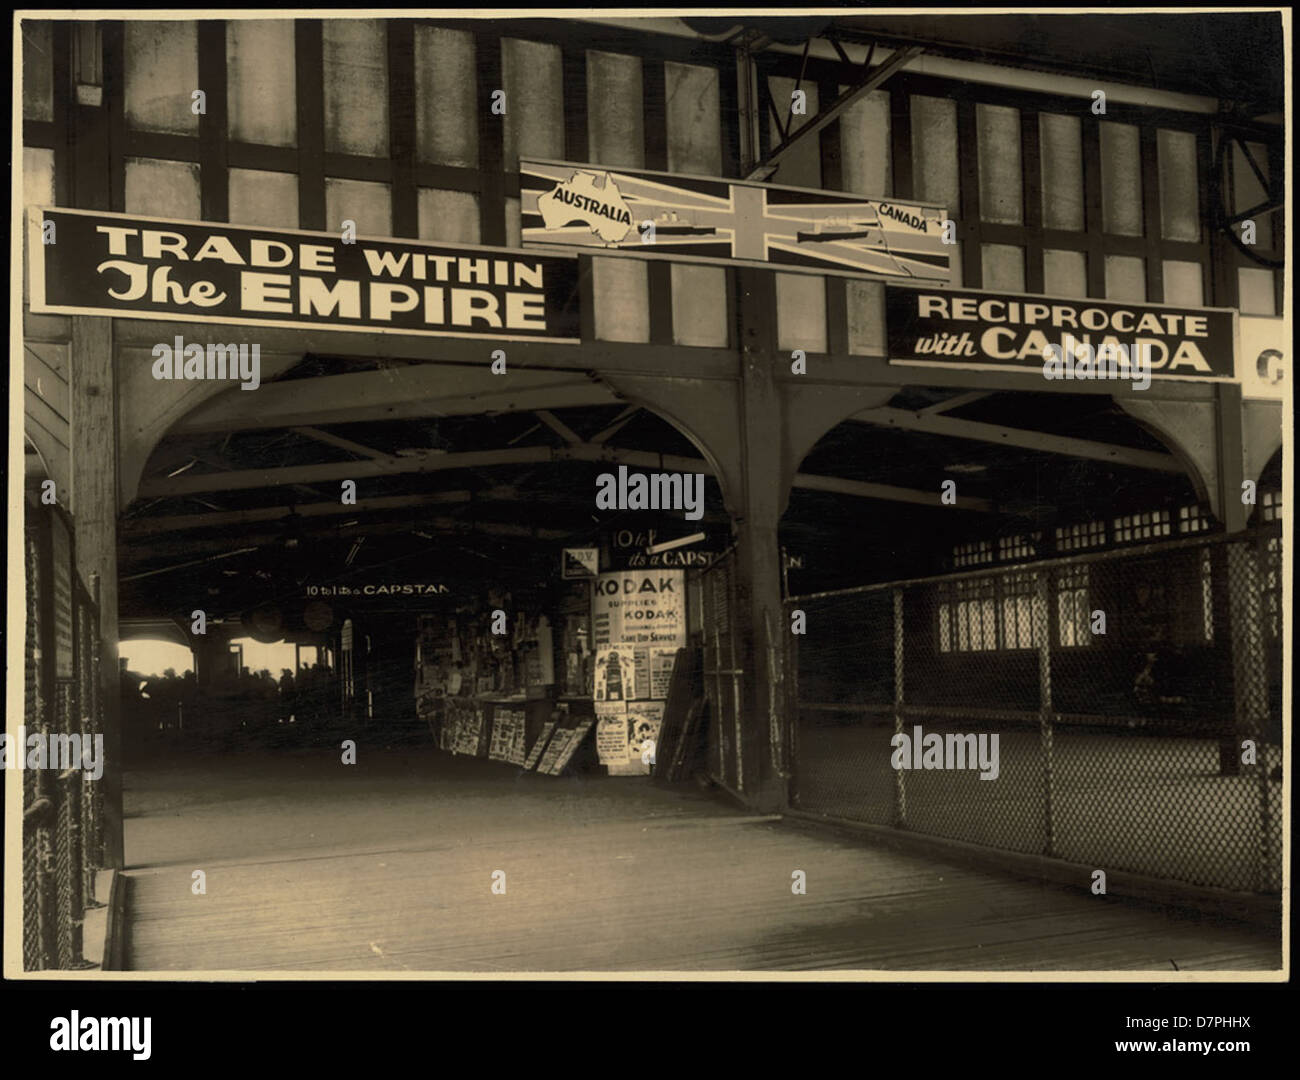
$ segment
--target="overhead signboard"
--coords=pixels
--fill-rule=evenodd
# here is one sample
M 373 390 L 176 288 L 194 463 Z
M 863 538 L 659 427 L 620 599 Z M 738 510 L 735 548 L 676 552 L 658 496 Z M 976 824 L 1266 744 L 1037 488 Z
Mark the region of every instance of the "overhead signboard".
M 1079 346 L 1123 346 L 1131 352 L 1135 345 L 1149 346 L 1151 378 L 1232 379 L 1236 352 L 1236 312 L 1230 309 L 1186 308 L 1086 299 L 1070 299 L 971 290 L 929 289 L 889 284 L 885 290 L 889 361 L 899 364 L 1044 372 L 1045 347 L 1052 344 L 1071 353 Z M 1075 378 L 1098 377 L 1081 369 Z
M 615 170 L 600 166 L 521 158 L 521 222 L 524 247 L 584 248 L 680 261 L 778 266 L 783 270 L 948 282 L 951 247 L 940 240 L 946 209 L 936 205 L 861 197 L 857 195 L 659 172 Z
M 346 243 L 340 234 L 256 228 L 213 222 L 195 223 L 98 212 L 37 208 L 29 212 L 28 227 L 32 311 L 316 329 L 576 343 L 580 337 L 577 260 L 570 257 L 467 245 L 438 245 L 409 240 L 360 237 Z
M 1238 374 L 1244 397 L 1282 400 L 1289 376 L 1291 339 L 1286 320 L 1281 318 L 1240 316 L 1240 348 L 1238 356 Z
M 562 578 L 580 580 L 594 579 L 598 574 L 599 554 L 599 548 L 563 548 L 562 553 Z

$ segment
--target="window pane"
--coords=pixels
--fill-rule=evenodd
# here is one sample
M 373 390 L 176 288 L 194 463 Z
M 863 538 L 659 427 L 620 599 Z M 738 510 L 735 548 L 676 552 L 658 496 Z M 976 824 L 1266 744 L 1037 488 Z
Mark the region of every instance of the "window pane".
M 200 166 L 192 163 L 127 157 L 125 164 L 125 212 L 196 222 L 201 217 L 200 180 Z
M 674 340 L 677 344 L 710 347 L 725 347 L 727 343 L 726 271 L 721 267 L 672 263 L 671 275 Z
M 952 100 L 913 95 L 911 105 L 913 143 L 914 183 L 917 199 L 944 205 L 952 217 L 959 211 L 959 182 L 958 178 L 956 105 Z
M 1162 235 L 1165 239 L 1196 242 L 1200 240 L 1200 210 L 1199 206 L 1196 137 L 1194 133 L 1161 129 L 1157 134 Z
M 1018 109 L 980 104 L 976 106 L 981 218 L 986 221 L 1007 224 L 1021 224 L 1023 220 L 1020 115 Z
M 846 283 L 848 318 L 848 343 L 850 355 L 883 355 L 886 351 L 884 336 L 884 290 L 881 283 L 848 279 Z
M 1043 213 L 1044 228 L 1081 231 L 1085 228 L 1081 123 L 1079 117 L 1044 113 L 1039 117 Z
M 1065 250 L 1045 249 L 1043 253 L 1044 265 L 1044 292 L 1049 295 L 1068 297 L 1087 297 L 1086 255 L 1082 252 Z
M 128 126 L 142 130 L 180 134 L 197 134 L 199 117 L 192 110 L 192 92 L 198 88 L 197 31 L 195 22 L 160 22 L 127 20 L 125 24 L 125 83 L 124 108 Z
M 1232 147 L 1232 189 L 1234 196 L 1234 213 L 1242 212 L 1265 203 L 1268 197 L 1266 185 L 1261 185 L 1239 143 L 1233 142 Z M 1273 243 L 1272 214 L 1258 214 L 1254 219 L 1256 226 L 1256 243 L 1261 248 L 1271 250 Z M 1267 148 L 1261 143 L 1247 143 L 1251 158 L 1267 181 L 1269 173 Z M 1241 224 L 1235 227 L 1240 237 Z
M 55 203 L 55 194 L 54 151 L 45 148 L 23 147 L 23 206 L 49 206 Z
M 1024 292 L 1025 286 L 1024 249 L 1014 245 L 982 244 L 983 289 L 1014 292 Z
M 667 107 L 668 171 L 716 176 L 722 172 L 722 141 L 718 73 L 717 69 L 695 65 L 678 64 L 670 61 L 665 63 L 665 88 Z M 781 183 L 794 184 L 783 171 L 779 178 Z
M 1242 315 L 1256 315 L 1277 316 L 1274 287 L 1274 272 L 1268 269 L 1256 268 L 1238 268 L 1239 308 Z
M 1143 228 L 1139 134 L 1137 126 L 1102 121 L 1100 134 L 1102 169 L 1103 227 L 1106 232 L 1122 235 L 1141 235 Z
M 22 52 L 23 80 L 23 118 L 36 121 L 53 121 L 52 23 L 48 20 L 31 20 L 23 19 L 22 24 L 23 45 Z
M 776 278 L 778 348 L 784 350 L 802 349 L 812 352 L 825 352 L 827 347 L 826 330 L 825 279 L 817 275 L 777 273 Z
M 258 170 L 231 168 L 229 178 L 229 219 L 232 223 L 293 228 L 299 228 L 298 205 L 298 178 L 296 174 Z
M 476 244 L 480 242 L 480 217 L 478 196 L 470 193 L 421 188 L 418 195 L 419 238 L 449 242 Z
M 296 140 L 296 96 L 294 23 L 286 20 L 232 20 L 226 22 L 230 138 L 235 140 L 277 146 L 293 146 Z
M 560 46 L 506 38 L 502 40 L 503 79 L 506 92 L 506 113 L 504 117 L 504 167 L 507 172 L 517 171 L 520 157 L 559 159 L 564 157 L 564 134 L 562 96 L 562 64 Z
M 646 262 L 626 258 L 595 257 L 592 261 L 593 290 L 595 297 L 595 334 L 598 339 L 629 342 L 647 342 L 649 338 L 649 321 Z
M 382 20 L 330 20 L 322 22 L 323 44 L 325 147 L 328 151 L 370 156 L 387 156 L 389 148 L 389 118 L 387 44 L 386 23 Z
M 474 37 L 468 32 L 417 25 L 415 30 L 416 140 L 418 160 L 437 164 L 477 168 L 479 162 Z M 480 107 L 490 108 L 490 101 Z
M 644 168 L 644 129 L 642 63 L 639 57 L 593 51 L 587 52 L 587 92 L 589 160 L 594 163 L 627 168 Z
M 1105 263 L 1106 298 L 1134 302 L 1142 302 L 1146 300 L 1145 264 L 1141 257 L 1106 255 Z
M 1193 262 L 1165 260 L 1163 264 L 1164 292 L 1164 303 L 1182 306 L 1202 306 L 1204 302 L 1202 264 Z
M 392 235 L 390 185 L 382 183 L 333 178 L 326 178 L 326 223 L 328 232 L 340 229 L 343 220 L 355 221 L 357 235 L 383 237 Z
M 840 116 L 842 187 L 844 191 L 873 196 L 892 196 L 892 176 L 890 92 L 877 89 L 854 103 Z

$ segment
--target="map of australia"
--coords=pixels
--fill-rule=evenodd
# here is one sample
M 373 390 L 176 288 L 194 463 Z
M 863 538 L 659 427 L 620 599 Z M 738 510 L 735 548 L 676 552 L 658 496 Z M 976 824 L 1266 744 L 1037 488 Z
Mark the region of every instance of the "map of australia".
M 538 206 L 546 230 L 556 229 L 575 224 L 585 224 L 605 243 L 614 243 L 624 239 L 632 228 L 632 217 L 628 207 L 607 173 L 600 173 L 578 170 L 568 180 L 558 183 L 554 189 L 538 198 Z

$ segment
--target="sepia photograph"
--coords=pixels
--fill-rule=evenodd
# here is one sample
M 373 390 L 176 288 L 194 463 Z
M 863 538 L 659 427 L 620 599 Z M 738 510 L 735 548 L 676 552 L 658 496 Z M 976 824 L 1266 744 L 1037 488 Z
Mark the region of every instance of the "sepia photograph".
M 1287 283 L 1292 18 L 1286 9 L 887 9 L 18 11 L 15 20 L 5 727 L 4 979 L 71 983 L 305 980 L 1123 981 L 1284 983 L 1288 978 L 1292 513 L 1291 293 Z M 147 1059 L 151 1029 L 72 993 L 48 995 L 49 1050 L 113 1050 Z M 1174 1040 L 1174 1052 L 1240 1052 L 1234 987 L 1222 987 L 1191 1024 L 1157 1011 L 1117 1018 L 1103 1038 Z

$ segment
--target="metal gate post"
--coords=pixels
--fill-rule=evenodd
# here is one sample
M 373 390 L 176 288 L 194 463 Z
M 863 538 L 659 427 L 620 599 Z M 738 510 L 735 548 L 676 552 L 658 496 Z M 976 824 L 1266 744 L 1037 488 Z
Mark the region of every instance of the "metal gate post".
M 1054 814 L 1052 684 L 1051 675 L 1050 593 L 1049 582 L 1052 571 L 1041 571 L 1035 574 L 1035 595 L 1034 630 L 1038 646 L 1038 666 L 1040 690 L 1040 751 L 1042 755 L 1045 829 L 1044 856 L 1055 857 Z
M 894 682 L 894 703 L 893 714 L 895 735 L 903 735 L 904 673 L 904 610 L 902 589 L 896 587 L 892 592 L 893 606 Z M 895 769 L 895 825 L 901 829 L 906 827 L 905 769 Z

